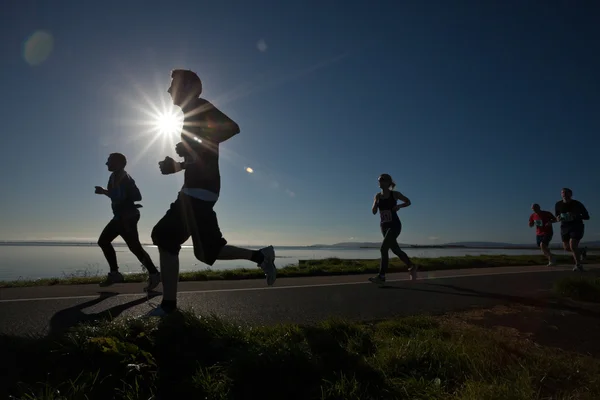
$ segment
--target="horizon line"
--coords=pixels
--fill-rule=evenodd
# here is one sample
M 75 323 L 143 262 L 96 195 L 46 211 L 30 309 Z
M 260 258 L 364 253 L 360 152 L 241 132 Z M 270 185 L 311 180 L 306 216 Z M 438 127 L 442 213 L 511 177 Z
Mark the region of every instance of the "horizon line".
M 92 245 L 96 244 L 96 240 L 74 239 L 69 240 L 63 239 L 0 239 L 0 245 L 35 243 L 60 244 L 69 244 Z M 400 245 L 409 246 L 424 246 L 433 247 L 453 245 L 476 244 L 515 246 L 531 245 L 528 243 L 516 243 L 489 241 L 459 241 L 457 242 L 449 242 L 432 244 L 406 243 L 399 243 Z M 360 241 L 354 242 L 350 241 L 325 244 L 327 243 L 317 243 L 305 245 L 293 245 L 289 244 L 281 245 L 274 245 L 274 247 L 320 247 L 334 246 L 342 244 L 355 244 L 359 245 L 364 244 L 379 244 L 379 241 Z M 231 245 L 253 247 L 264 246 L 257 244 L 253 245 L 236 243 Z M 125 241 L 116 241 L 112 244 L 119 245 L 126 245 Z M 140 242 L 145 246 L 156 246 L 152 243 Z M 191 243 L 187 245 L 182 246 L 191 247 Z

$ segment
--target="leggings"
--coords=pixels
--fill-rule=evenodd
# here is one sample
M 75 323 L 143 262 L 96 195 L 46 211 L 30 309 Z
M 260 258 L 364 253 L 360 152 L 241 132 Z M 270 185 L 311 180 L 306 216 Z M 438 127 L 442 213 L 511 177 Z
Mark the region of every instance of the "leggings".
M 117 257 L 111 242 L 118 236 L 121 236 L 129 248 L 131 252 L 135 255 L 142 265 L 146 267 L 150 273 L 155 273 L 157 270 L 148 253 L 143 248 L 140 242 L 138 233 L 137 224 L 140 218 L 139 214 L 125 218 L 113 219 L 109 222 L 102 232 L 98 241 L 98 245 L 102 250 L 107 260 L 111 271 L 115 272 L 118 271 Z
M 389 263 L 389 249 L 404 262 L 407 266 L 411 266 L 412 264 L 407 254 L 403 251 L 402 251 L 397 242 L 397 239 L 400 234 L 401 230 L 401 226 L 397 226 L 383 229 L 382 227 L 382 233 L 384 237 L 380 250 L 381 250 L 380 270 L 379 273 L 380 276 L 385 276 Z

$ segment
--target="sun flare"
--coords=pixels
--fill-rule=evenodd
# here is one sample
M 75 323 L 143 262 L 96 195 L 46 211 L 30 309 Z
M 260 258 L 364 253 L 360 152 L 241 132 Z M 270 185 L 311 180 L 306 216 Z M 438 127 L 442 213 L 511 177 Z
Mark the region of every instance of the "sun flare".
M 164 111 L 156 115 L 155 120 L 155 126 L 157 131 L 162 134 L 167 135 L 175 135 L 181 133 L 183 122 L 181 114 L 174 111 Z

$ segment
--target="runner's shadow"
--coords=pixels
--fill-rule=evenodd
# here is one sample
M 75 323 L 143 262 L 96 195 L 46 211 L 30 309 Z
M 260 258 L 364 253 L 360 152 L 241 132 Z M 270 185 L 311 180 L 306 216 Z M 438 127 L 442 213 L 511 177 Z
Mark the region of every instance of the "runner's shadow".
M 600 318 L 600 313 L 595 311 L 567 304 L 558 298 L 534 298 L 494 293 L 475 290 L 453 285 L 441 284 L 421 283 L 421 285 L 435 287 L 441 287 L 454 290 L 452 291 L 429 289 L 401 286 L 391 286 L 389 285 L 381 287 L 381 289 L 387 289 L 404 290 L 431 293 L 435 293 L 458 296 L 486 298 L 500 300 L 506 302 L 536 307 L 575 312 L 581 315 L 596 318 Z
M 145 296 L 135 300 L 115 306 L 94 314 L 86 314 L 83 310 L 98 304 L 107 299 L 119 294 L 115 292 L 99 292 L 99 297 L 78 305 L 61 310 L 54 314 L 50 321 L 50 325 L 49 336 L 59 334 L 64 332 L 70 328 L 82 323 L 91 323 L 110 320 L 118 316 L 127 309 L 144 303 L 150 298 L 160 295 L 160 292 L 151 292 L 148 297 Z

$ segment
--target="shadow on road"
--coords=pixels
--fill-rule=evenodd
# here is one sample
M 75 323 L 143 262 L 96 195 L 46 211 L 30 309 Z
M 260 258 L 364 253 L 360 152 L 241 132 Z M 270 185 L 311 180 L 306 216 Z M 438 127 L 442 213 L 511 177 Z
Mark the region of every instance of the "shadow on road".
M 50 326 L 49 335 L 53 335 L 62 333 L 70 328 L 82 323 L 87 323 L 110 320 L 118 316 L 127 309 L 144 303 L 150 298 L 160 295 L 160 293 L 154 292 L 147 297 L 145 296 L 135 300 L 115 306 L 95 314 L 86 314 L 83 310 L 98 304 L 107 299 L 119 294 L 115 292 L 100 292 L 98 298 L 59 311 L 53 315 L 50 321 Z
M 388 285 L 381 287 L 381 289 L 402 290 L 441 294 L 458 296 L 486 298 L 500 300 L 505 302 L 535 307 L 548 308 L 558 310 L 573 312 L 587 317 L 600 318 L 600 312 L 568 304 L 559 298 L 549 297 L 527 297 L 504 294 L 481 291 L 448 284 L 442 284 L 422 283 L 419 285 L 432 287 L 431 289 L 403 286 L 398 286 Z M 450 290 L 433 289 L 439 288 L 452 289 Z

